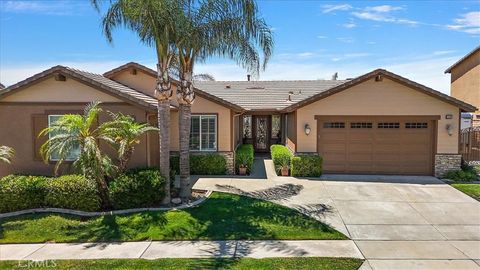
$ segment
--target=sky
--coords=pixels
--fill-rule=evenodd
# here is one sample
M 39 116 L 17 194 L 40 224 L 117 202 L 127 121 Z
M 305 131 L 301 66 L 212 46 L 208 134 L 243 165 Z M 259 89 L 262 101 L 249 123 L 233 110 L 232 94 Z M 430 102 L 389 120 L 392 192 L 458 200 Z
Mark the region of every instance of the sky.
M 340 79 L 353 78 L 378 68 L 383 68 L 448 94 L 450 90 L 449 74 L 444 74 L 445 69 L 480 44 L 480 0 L 470 1 L 285 1 L 258 1 L 261 13 L 273 31 L 275 40 L 274 53 L 265 71 L 260 74 L 259 80 L 329 79 L 337 71 Z M 0 0 L 0 82 L 8 86 L 56 65 L 64 65 L 96 73 L 103 73 L 127 62 L 134 61 L 155 68 L 155 49 L 141 44 L 135 34 L 125 29 L 115 30 L 113 44 L 108 43 L 101 30 L 101 14 L 92 8 L 89 0 L 10 1 Z M 228 59 L 213 58 L 196 66 L 195 73 L 210 73 L 218 80 L 245 80 L 247 72 Z

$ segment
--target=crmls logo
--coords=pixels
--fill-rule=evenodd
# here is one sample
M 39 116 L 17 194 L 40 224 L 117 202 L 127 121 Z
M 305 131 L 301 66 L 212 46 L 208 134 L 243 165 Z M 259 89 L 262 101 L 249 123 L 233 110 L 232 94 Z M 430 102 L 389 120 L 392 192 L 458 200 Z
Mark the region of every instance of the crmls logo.
M 32 268 L 41 268 L 39 267 L 46 268 L 54 268 L 58 265 L 57 264 L 54 260 L 45 260 L 41 261 L 19 261 L 18 266 L 19 268 L 23 268 L 27 269 Z

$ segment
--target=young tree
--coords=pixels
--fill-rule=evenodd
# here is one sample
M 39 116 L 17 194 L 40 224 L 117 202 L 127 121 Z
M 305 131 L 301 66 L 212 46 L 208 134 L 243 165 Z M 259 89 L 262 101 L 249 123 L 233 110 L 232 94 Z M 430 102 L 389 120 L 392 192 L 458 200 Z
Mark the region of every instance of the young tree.
M 191 192 L 189 165 L 189 146 L 191 111 L 191 106 L 195 98 L 193 83 L 193 77 L 195 64 L 206 60 L 211 57 L 216 56 L 229 58 L 237 62 L 241 66 L 258 75 L 261 66 L 264 69 L 272 53 L 274 43 L 271 29 L 260 15 L 255 0 L 180 0 L 182 10 L 179 17 L 175 18 L 177 32 L 174 44 L 178 54 L 180 86 L 177 90 L 177 99 L 179 104 L 180 166 L 180 176 L 181 196 L 183 200 L 187 200 Z M 261 64 L 257 47 L 263 52 L 263 63 Z
M 117 174 L 121 174 L 125 172 L 129 162 L 135 150 L 135 146 L 139 144 L 141 136 L 150 131 L 156 131 L 160 130 L 145 123 L 136 122 L 133 117 L 119 113 L 110 113 L 112 121 L 104 123 L 103 126 L 107 141 L 117 150 L 118 157 Z
M 103 17 L 103 31 L 109 42 L 112 42 L 112 30 L 119 27 L 124 27 L 131 30 L 137 34 L 141 42 L 147 45 L 155 48 L 157 56 L 157 84 L 155 90 L 155 94 L 158 100 L 159 153 L 160 155 L 160 170 L 167 182 L 165 186 L 165 196 L 164 203 L 169 204 L 171 199 L 170 190 L 170 100 L 172 93 L 171 81 L 168 72 L 172 59 L 175 54 L 173 43 L 175 32 L 175 26 L 174 22 L 179 11 L 178 7 L 179 3 L 175 0 L 144 0 L 140 1 L 132 0 L 111 0 L 110 5 L 106 13 Z M 91 0 L 94 6 L 99 10 L 99 0 Z
M 97 121 L 98 114 L 102 111 L 98 102 L 94 102 L 86 106 L 83 115 L 77 114 L 67 114 L 62 116 L 51 125 L 40 132 L 39 136 L 49 135 L 49 139 L 41 146 L 40 151 L 45 162 L 48 163 L 52 156 L 56 156 L 55 174 L 64 161 L 73 159 L 73 165 L 86 177 L 96 181 L 102 203 L 104 209 L 109 209 L 111 205 L 108 194 L 108 186 L 105 177 L 112 170 L 112 164 L 110 159 L 102 153 L 97 142 L 106 138 L 102 125 L 98 126 Z M 79 150 L 79 154 L 71 155 L 75 150 Z
M 1 161 L 5 163 L 10 164 L 14 156 L 15 152 L 13 148 L 6 146 L 0 146 L 0 161 Z

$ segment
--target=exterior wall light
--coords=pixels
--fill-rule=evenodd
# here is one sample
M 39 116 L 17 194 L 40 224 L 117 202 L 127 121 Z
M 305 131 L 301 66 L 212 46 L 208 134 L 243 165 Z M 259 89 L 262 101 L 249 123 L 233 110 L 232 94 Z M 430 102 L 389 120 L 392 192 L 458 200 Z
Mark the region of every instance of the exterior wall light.
M 310 134 L 311 130 L 311 129 L 309 124 L 305 124 L 304 130 L 306 135 L 308 136 Z
M 452 136 L 453 134 L 453 125 L 449 124 L 447 124 L 446 127 L 447 132 L 449 136 Z

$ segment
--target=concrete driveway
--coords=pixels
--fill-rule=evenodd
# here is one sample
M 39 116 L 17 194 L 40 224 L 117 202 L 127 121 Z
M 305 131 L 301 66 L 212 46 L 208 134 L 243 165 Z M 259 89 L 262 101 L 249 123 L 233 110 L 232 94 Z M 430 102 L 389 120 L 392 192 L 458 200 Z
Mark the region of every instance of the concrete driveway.
M 343 176 L 335 175 L 325 176 L 319 179 L 299 179 L 291 177 L 276 177 L 269 171 L 274 167 L 270 160 L 265 160 L 268 179 L 216 178 L 199 178 L 193 188 L 236 193 L 272 201 L 298 210 L 330 225 L 353 239 L 360 251 L 367 260 L 362 269 L 480 269 L 480 203 L 433 177 L 383 176 Z

